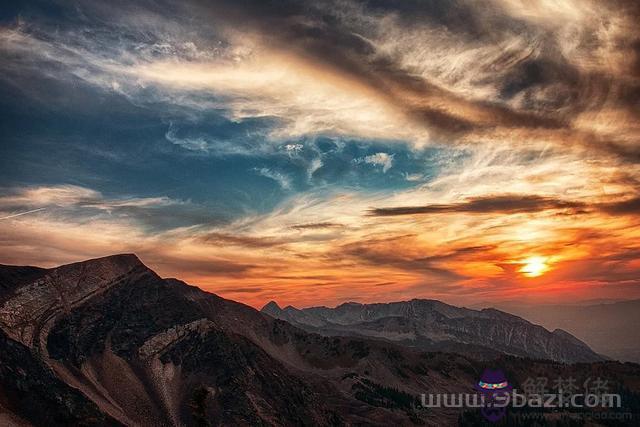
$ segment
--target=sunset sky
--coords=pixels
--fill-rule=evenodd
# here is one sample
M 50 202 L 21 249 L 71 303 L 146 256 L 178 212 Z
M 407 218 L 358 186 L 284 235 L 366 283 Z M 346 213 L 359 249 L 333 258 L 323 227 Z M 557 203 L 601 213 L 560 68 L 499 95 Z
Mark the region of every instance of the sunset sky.
M 634 0 L 308 1 L 146 1 L 25 1 L 3 6 L 0 20 L 0 263 L 49 266 L 130 251 L 164 277 L 177 277 L 228 298 L 258 307 L 270 300 L 297 306 L 335 305 L 345 301 L 379 302 L 428 297 L 459 305 L 512 301 L 553 303 L 640 298 L 640 3 Z

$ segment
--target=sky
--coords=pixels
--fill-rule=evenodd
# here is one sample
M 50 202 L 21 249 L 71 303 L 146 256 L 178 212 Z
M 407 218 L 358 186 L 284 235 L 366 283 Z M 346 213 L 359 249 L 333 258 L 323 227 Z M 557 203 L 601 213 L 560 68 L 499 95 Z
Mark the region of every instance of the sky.
M 116 253 L 133 252 L 163 277 L 177 277 L 214 293 L 258 307 L 269 301 L 298 306 L 335 305 L 346 301 L 377 302 L 432 298 L 459 305 L 512 301 L 544 303 L 640 298 L 640 3 L 632 0 L 599 0 L 263 1 L 52 1 L 11 2 L 0 11 L 0 263 L 48 267 Z

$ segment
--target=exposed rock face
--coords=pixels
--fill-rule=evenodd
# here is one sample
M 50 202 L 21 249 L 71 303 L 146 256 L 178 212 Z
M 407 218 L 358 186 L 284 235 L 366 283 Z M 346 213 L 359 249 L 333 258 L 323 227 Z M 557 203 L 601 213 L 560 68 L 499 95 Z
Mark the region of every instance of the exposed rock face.
M 279 415 L 283 420 L 295 424 L 307 420 L 327 425 L 333 415 L 299 378 L 289 373 L 282 365 L 245 337 L 223 330 L 213 317 L 184 295 L 190 289 L 179 282 L 163 280 L 145 266 L 133 255 L 120 255 L 65 266 L 40 272 L 36 278 L 2 293 L 0 309 L 0 329 L 3 333 L 2 352 L 16 348 L 28 355 L 39 371 L 28 375 L 43 381 L 58 377 L 62 380 L 60 387 L 79 391 L 67 399 L 75 398 L 84 409 L 75 415 L 86 421 L 93 411 L 102 415 L 105 421 L 127 425 L 197 425 L 200 421 L 217 425 L 261 424 Z M 11 371 L 3 374 L 3 386 L 16 380 Z M 8 361 L 8 366 L 20 365 L 17 357 Z M 14 401 L 11 406 L 20 410 L 20 406 Z M 54 392 L 57 386 L 46 386 Z M 283 398 L 286 394 L 294 404 Z
M 551 332 L 540 326 L 534 325 L 521 318 L 494 309 L 474 310 L 455 307 L 438 301 L 414 299 L 410 301 L 384 304 L 369 304 L 345 303 L 335 308 L 315 307 L 300 310 L 290 306 L 282 309 L 274 302 L 267 304 L 261 311 L 311 331 L 331 335 L 349 335 L 373 337 L 427 350 L 463 351 L 479 356 L 495 356 L 496 352 L 570 363 L 604 360 L 585 344 L 566 332 L 559 330 Z
M 419 394 L 431 392 L 469 392 L 485 365 L 457 354 L 425 353 L 389 342 L 349 336 L 325 336 L 309 332 L 244 305 L 218 297 L 175 279 L 162 279 L 132 255 L 118 255 L 50 269 L 0 266 L 0 425 L 66 426 L 71 425 L 95 426 L 320 425 L 443 425 L 455 423 L 457 412 L 426 411 L 419 406 Z M 399 334 L 408 334 L 402 327 L 408 316 L 377 317 L 351 304 L 361 312 L 345 310 L 340 319 L 365 318 L 369 323 L 394 318 Z M 452 314 L 465 311 L 444 305 L 433 318 L 460 319 Z M 506 359 L 514 373 L 530 364 Z M 480 312 L 479 320 L 508 314 Z M 543 369 L 560 370 L 565 366 L 553 363 Z M 329 324 L 327 319 L 312 317 L 320 326 Z M 615 378 L 625 378 L 627 372 L 621 367 Z M 585 364 L 584 372 L 591 372 L 592 367 Z M 412 307 L 413 313 L 421 313 L 419 307 Z M 269 311 L 280 308 L 272 304 Z
M 0 416 L 0 425 L 19 425 L 19 417 L 11 412 L 24 415 L 23 422 L 27 425 L 26 419 L 37 425 L 81 425 L 85 423 L 103 426 L 115 426 L 121 424 L 101 411 L 97 405 L 92 402 L 79 391 L 57 378 L 52 370 L 45 365 L 25 346 L 8 338 L 4 332 L 0 330 L 0 414 L 10 411 L 8 416 L 4 419 L 7 423 L 3 424 Z
M 105 291 L 138 273 L 144 273 L 146 269 L 139 261 L 135 255 L 119 255 L 86 262 L 67 265 L 41 273 L 36 280 L 13 289 L 0 296 L 0 327 L 7 332 L 9 336 L 27 346 L 39 346 L 37 341 L 41 329 L 47 326 L 47 322 L 63 312 L 69 313 L 73 308 L 93 296 Z

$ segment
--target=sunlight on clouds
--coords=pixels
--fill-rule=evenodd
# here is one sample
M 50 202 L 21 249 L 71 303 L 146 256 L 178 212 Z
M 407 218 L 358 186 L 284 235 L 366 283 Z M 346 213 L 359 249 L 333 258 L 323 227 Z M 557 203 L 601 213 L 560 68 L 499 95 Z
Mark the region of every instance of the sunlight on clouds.
M 5 261 L 52 265 L 115 252 L 135 252 L 162 274 L 180 277 L 214 292 L 227 289 L 223 294 L 258 306 L 268 299 L 311 304 L 315 301 L 339 302 L 348 296 L 369 301 L 394 296 L 398 298 L 435 296 L 464 303 L 480 298 L 516 295 L 520 284 L 515 268 L 530 276 L 563 277 L 576 262 L 599 256 L 616 257 L 624 242 L 638 234 L 632 219 L 615 221 L 595 214 L 583 215 L 578 227 L 572 218 L 551 212 L 512 215 L 444 214 L 404 217 L 366 217 L 367 209 L 388 200 L 383 194 L 369 196 L 344 192 L 331 194 L 295 195 L 269 214 L 245 217 L 218 227 L 183 227 L 149 235 L 135 216 L 126 221 L 108 216 L 97 217 L 81 212 L 82 198 L 76 198 L 76 211 L 50 211 L 3 221 L 0 226 L 6 248 L 11 248 L 12 258 Z M 31 200 L 56 204 L 55 199 L 40 196 L 49 189 L 30 189 Z M 590 279 L 586 276 L 564 287 L 562 293 L 588 286 Z M 416 194 L 409 200 L 433 200 L 434 194 L 424 189 L 420 197 Z M 544 263 L 531 259 L 530 253 L 538 253 Z M 46 258 L 35 248 L 48 247 Z M 622 263 L 619 268 L 621 275 L 630 267 Z M 594 261 L 594 268 L 609 261 Z M 106 205 L 118 205 L 117 201 L 105 201 Z M 602 230 L 602 236 L 588 230 Z M 453 288 L 457 289 L 455 298 L 450 293 Z M 84 189 L 77 194 L 93 193 Z
M 0 206 L 5 205 L 42 206 L 46 205 L 69 206 L 83 202 L 95 200 L 100 197 L 100 193 L 90 189 L 73 185 L 60 185 L 62 186 L 38 187 L 25 188 L 20 191 L 10 195 L 0 196 Z
M 375 93 L 352 80 L 336 75 L 287 55 L 261 49 L 234 61 L 222 62 L 191 62 L 159 61 L 122 69 L 123 73 L 132 75 L 140 80 L 177 88 L 210 90 L 215 94 L 226 97 L 225 104 L 232 112 L 232 118 L 237 120 L 249 117 L 275 117 L 282 120 L 282 128 L 274 129 L 273 138 L 293 138 L 304 135 L 323 133 L 343 135 L 347 134 L 390 139 L 407 139 L 423 141 L 428 137 L 428 133 L 412 124 L 398 111 L 386 103 Z
M 519 270 L 522 274 L 528 277 L 536 277 L 540 276 L 546 272 L 549 268 L 546 257 L 536 256 L 532 256 L 521 261 L 522 266 Z
M 637 65 L 637 27 L 631 5 L 572 0 L 492 0 L 488 2 L 453 2 L 442 9 L 429 2 L 414 10 L 411 2 L 384 7 L 345 1 L 312 4 L 304 11 L 312 16 L 270 14 L 256 17 L 240 3 L 221 19 L 215 8 L 186 6 L 168 19 L 140 8 L 112 11 L 97 5 L 106 27 L 62 29 L 24 20 L 0 29 L 0 50 L 9 59 L 0 65 L 4 78 L 43 105 L 59 106 L 36 86 L 17 77 L 40 73 L 57 83 L 92 86 L 91 102 L 111 94 L 144 110 L 161 129 L 159 138 L 172 149 L 178 145 L 203 164 L 217 156 L 244 156 L 246 176 L 270 185 L 280 197 L 266 212 L 260 199 L 222 219 L 212 217 L 210 207 L 157 192 L 153 198 L 122 194 L 110 197 L 86 186 L 57 183 L 3 188 L 0 197 L 3 262 L 48 266 L 111 253 L 134 251 L 162 274 L 184 278 L 207 289 L 257 306 L 270 299 L 303 305 L 358 299 L 363 301 L 439 297 L 460 303 L 535 295 L 540 299 L 587 294 L 594 285 L 615 284 L 612 294 L 637 280 L 640 226 L 633 210 L 640 180 L 638 160 Z M 218 135 L 207 127 L 211 111 L 234 125 L 254 119 L 269 122 L 254 135 Z M 405 177 L 404 187 L 366 186 L 356 168 L 391 182 L 394 176 Z M 306 141 L 335 138 L 335 159 Z M 220 171 L 208 169 L 205 177 L 178 183 L 184 186 L 206 185 Z M 333 167 L 343 174 L 335 182 L 315 178 Z M 181 134 L 183 122 L 202 126 L 202 132 Z M 348 139 L 368 148 L 355 154 L 344 148 Z M 399 147 L 403 147 L 417 170 L 406 170 Z M 424 157 L 426 146 L 438 147 L 434 157 Z M 97 176 L 93 182 L 110 182 L 111 176 Z M 233 197 L 247 197 L 240 185 Z M 218 203 L 217 193 L 202 196 Z M 303 178 L 296 182 L 293 165 Z

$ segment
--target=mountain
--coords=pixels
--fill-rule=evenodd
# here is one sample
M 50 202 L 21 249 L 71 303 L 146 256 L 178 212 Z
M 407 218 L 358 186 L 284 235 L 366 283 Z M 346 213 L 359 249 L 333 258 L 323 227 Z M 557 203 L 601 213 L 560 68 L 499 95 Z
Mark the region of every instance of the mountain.
M 437 387 L 458 392 L 469 388 L 479 370 L 464 359 L 441 355 L 425 356 L 375 342 L 346 338 L 330 338 L 308 333 L 247 306 L 209 294 L 175 279 L 161 279 L 134 255 L 118 255 L 47 269 L 0 266 L 0 420 L 17 425 L 285 425 L 326 425 L 359 424 L 383 425 L 388 422 L 407 424 L 416 417 L 417 395 Z M 449 384 L 454 368 L 459 381 Z M 404 392 L 394 389 L 403 384 Z M 424 413 L 425 420 L 435 416 Z
M 424 409 L 419 402 L 420 393 L 469 393 L 486 366 L 501 366 L 516 387 L 532 376 L 548 375 L 551 379 L 568 372 L 581 379 L 595 374 L 611 377 L 612 385 L 625 389 L 633 403 L 640 400 L 640 367 L 607 362 L 571 365 L 499 355 L 488 363 L 460 354 L 421 351 L 397 343 L 364 337 L 330 336 L 311 333 L 242 304 L 218 297 L 176 279 L 162 279 L 133 255 L 123 254 L 51 268 L 0 266 L 0 426 L 205 426 L 270 425 L 283 426 L 312 425 L 456 425 L 462 409 Z
M 277 318 L 285 320 L 308 331 L 329 335 L 344 335 L 376 338 L 423 350 L 461 352 L 483 358 L 494 357 L 499 353 L 553 360 L 567 363 L 599 361 L 603 359 L 585 344 L 565 331 L 557 329 L 552 332 L 516 316 L 493 309 L 474 310 L 452 306 L 439 301 L 414 299 L 410 301 L 372 304 L 346 303 L 333 308 L 321 307 L 298 309 L 291 306 L 282 309 L 274 302 L 267 303 L 262 311 Z
M 630 361 L 640 363 L 640 308 L 640 300 L 631 300 L 611 303 L 602 303 L 578 306 L 574 305 L 543 305 L 539 306 L 513 305 L 506 306 L 507 310 L 547 328 L 562 328 L 585 342 L 592 348 L 599 353 L 621 361 Z
M 64 266 L 50 270 L 27 271 L 28 280 L 19 280 L 14 269 L 4 267 L 0 312 L 3 396 L 7 406 L 39 423 L 46 422 L 49 406 L 59 407 L 60 414 L 54 419 L 62 425 L 87 422 L 105 425 L 174 425 L 193 424 L 204 417 L 217 424 L 254 424 L 278 416 L 290 422 L 308 420 L 323 424 L 329 423 L 332 414 L 305 382 L 290 373 L 279 363 L 245 337 L 226 330 L 214 310 L 225 309 L 223 300 L 214 296 L 210 299 L 191 288 L 176 281 L 165 281 L 143 265 L 134 255 L 120 255 Z M 26 399 L 37 389 L 44 393 L 41 385 L 52 383 L 45 387 L 49 395 L 41 399 L 36 396 Z M 42 410 L 32 414 L 28 400 L 42 402 Z M 235 315 L 242 315 L 242 308 Z

